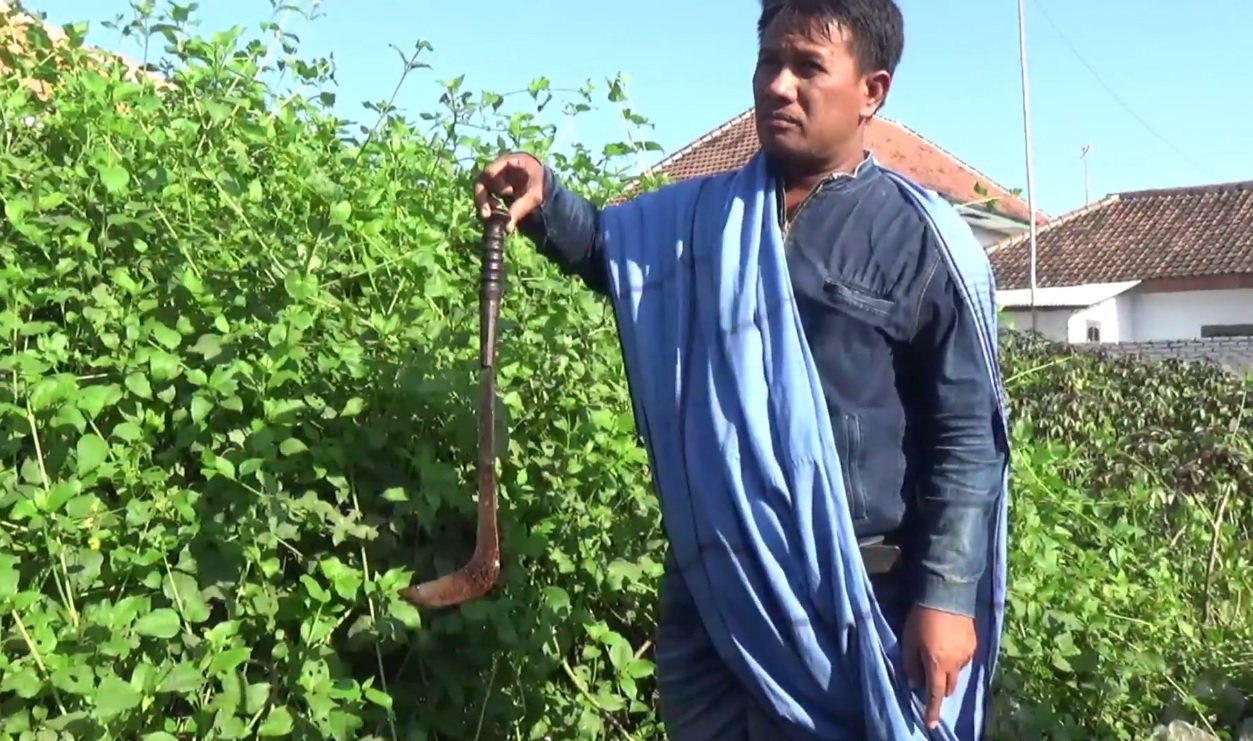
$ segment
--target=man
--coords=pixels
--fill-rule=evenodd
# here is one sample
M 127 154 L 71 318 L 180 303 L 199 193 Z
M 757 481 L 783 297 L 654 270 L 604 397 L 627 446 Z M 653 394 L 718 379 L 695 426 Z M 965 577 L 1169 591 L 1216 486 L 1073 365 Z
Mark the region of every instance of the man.
M 779 218 L 796 306 L 822 390 L 854 528 L 878 605 L 900 644 L 900 659 L 912 685 L 924 697 L 926 727 L 940 726 L 941 707 L 977 650 L 975 614 L 992 547 L 1008 458 L 997 373 L 988 370 L 978 317 L 971 311 L 933 225 L 865 149 L 865 128 L 884 102 L 903 49 L 903 20 L 894 0 L 764 0 L 759 23 L 759 55 L 752 83 L 759 140 L 778 190 Z M 725 670 L 725 651 L 714 646 L 693 585 L 670 560 L 663 583 L 657 655 L 662 718 L 673 740 L 819 738 L 805 711 L 763 707 L 738 674 Z M 600 293 L 612 291 L 599 226 L 601 211 L 560 185 L 552 173 L 530 155 L 514 153 L 486 167 L 475 185 L 476 205 L 485 218 L 495 197 L 508 202 L 512 223 L 546 255 Z M 762 675 L 761 685 L 782 679 Z

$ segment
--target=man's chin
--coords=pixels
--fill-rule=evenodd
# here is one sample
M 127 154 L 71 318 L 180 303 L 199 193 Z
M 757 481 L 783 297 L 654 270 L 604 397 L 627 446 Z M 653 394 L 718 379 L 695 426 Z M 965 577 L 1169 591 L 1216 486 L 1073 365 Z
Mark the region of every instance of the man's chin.
M 769 157 L 783 161 L 788 161 L 794 159 L 801 148 L 801 142 L 797 141 L 795 136 L 789 135 L 791 132 L 769 131 L 758 131 L 759 146 Z

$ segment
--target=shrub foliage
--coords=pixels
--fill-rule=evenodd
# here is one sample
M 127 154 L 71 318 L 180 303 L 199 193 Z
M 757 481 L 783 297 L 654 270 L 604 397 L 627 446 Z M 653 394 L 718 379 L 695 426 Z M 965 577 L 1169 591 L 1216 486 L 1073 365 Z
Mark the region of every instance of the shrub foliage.
M 1248 619 L 1253 602 L 1253 508 L 1247 494 L 1253 490 L 1253 384 L 1210 364 L 1150 362 L 1069 348 L 1029 335 L 1005 333 L 1001 352 L 1019 438 L 1013 488 L 1011 609 L 1006 647 L 1007 670 L 1001 678 L 1001 708 L 1020 738 L 1024 728 L 1051 738 L 1135 739 L 1160 720 L 1185 716 L 1216 733 L 1251 732 L 1246 716 L 1253 716 L 1253 626 Z
M 27 739 L 658 739 L 649 644 L 664 540 L 633 425 L 609 308 L 519 244 L 509 251 L 500 376 L 510 428 L 502 465 L 504 574 L 492 597 L 450 611 L 421 615 L 394 596 L 399 586 L 457 568 L 472 544 L 476 300 L 470 179 L 480 164 L 506 148 L 549 153 L 555 131 L 538 116 L 544 105 L 565 104 L 572 115 L 600 103 L 592 87 L 561 97 L 542 78 L 518 94 L 468 93 L 453 79 L 433 111 L 408 121 L 386 103 L 373 104 L 378 121 L 364 128 L 336 116 L 330 62 L 286 56 L 269 66 L 266 45 L 236 29 L 206 39 L 187 33 L 185 10 L 139 20 L 169 46 L 168 89 L 128 78 L 120 64 L 84 65 L 79 32 L 57 46 L 33 26 L 20 53 L 3 53 L 0 260 L 0 738 Z M 1251 650 L 1248 508 L 1247 388 L 1210 371 L 1072 356 L 1016 339 L 1005 352 L 1018 423 L 1013 604 L 997 724 L 1004 737 L 1132 739 L 1172 707 L 1222 728 L 1241 715 Z M 566 181 L 600 201 L 622 191 L 622 158 L 652 144 L 637 142 L 547 155 Z M 399 75 L 420 70 L 429 47 L 419 42 Z M 52 82 L 52 94 L 33 95 L 28 79 Z M 616 80 L 599 96 L 621 105 Z

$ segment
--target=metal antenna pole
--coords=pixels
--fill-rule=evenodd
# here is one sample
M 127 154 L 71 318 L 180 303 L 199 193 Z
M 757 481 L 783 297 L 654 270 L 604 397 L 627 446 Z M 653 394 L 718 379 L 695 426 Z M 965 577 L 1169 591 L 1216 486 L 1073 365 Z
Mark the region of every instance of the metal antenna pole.
M 1092 149 L 1092 145 L 1084 145 L 1081 151 L 1080 157 L 1082 162 L 1084 182 L 1084 202 L 1085 206 L 1090 205 L 1090 176 L 1088 156 Z
M 1033 332 L 1038 330 L 1036 295 L 1038 286 L 1037 273 L 1037 224 L 1035 200 L 1034 174 L 1031 138 L 1029 82 L 1026 40 L 1026 20 L 1025 0 L 1018 0 L 1019 39 L 1022 92 L 1023 127 L 1026 174 L 1026 191 L 1029 214 L 1029 265 L 1031 328 Z

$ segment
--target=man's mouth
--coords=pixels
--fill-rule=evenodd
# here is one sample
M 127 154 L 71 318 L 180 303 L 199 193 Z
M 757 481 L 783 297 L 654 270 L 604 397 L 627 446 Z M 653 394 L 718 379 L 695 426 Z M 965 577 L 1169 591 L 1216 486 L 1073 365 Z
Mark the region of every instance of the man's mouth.
M 794 128 L 799 126 L 799 121 L 793 117 L 783 113 L 773 113 L 766 117 L 766 123 L 769 128 L 775 129 Z

